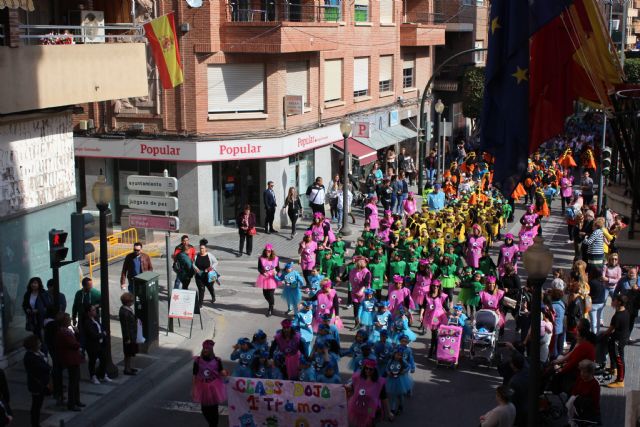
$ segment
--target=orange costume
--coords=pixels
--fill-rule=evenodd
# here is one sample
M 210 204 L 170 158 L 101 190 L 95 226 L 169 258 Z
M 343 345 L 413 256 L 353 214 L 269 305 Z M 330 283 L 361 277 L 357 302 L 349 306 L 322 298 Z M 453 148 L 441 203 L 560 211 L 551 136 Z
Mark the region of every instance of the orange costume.
M 596 169 L 596 165 L 593 152 L 591 148 L 587 148 L 584 154 L 582 159 L 583 167 L 586 169 Z
M 572 152 L 570 148 L 567 148 L 558 161 L 558 162 L 562 167 L 567 168 L 573 168 L 577 167 L 577 165 L 573 157 L 572 156 Z

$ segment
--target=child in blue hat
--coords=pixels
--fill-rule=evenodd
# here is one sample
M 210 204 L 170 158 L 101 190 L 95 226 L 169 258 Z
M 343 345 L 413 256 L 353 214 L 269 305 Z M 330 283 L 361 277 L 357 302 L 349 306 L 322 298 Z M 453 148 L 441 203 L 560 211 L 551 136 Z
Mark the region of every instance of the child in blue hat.
M 294 263 L 289 261 L 284 267 L 283 271 L 278 275 L 276 277 L 276 281 L 283 283 L 283 288 L 282 297 L 287 304 L 287 315 L 293 314 L 297 314 L 298 310 L 298 306 L 301 300 L 302 295 L 301 290 L 305 285 L 304 279 L 300 273 L 293 269 Z

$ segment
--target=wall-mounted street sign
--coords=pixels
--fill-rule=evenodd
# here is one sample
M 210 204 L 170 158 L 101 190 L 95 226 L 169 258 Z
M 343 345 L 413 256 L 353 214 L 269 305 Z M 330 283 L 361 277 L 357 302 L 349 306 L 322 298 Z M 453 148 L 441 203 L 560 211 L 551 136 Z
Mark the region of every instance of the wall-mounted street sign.
M 174 197 L 155 196 L 147 195 L 128 195 L 128 203 L 129 207 L 137 209 L 152 210 L 167 212 L 173 212 L 178 210 L 178 198 Z
M 179 218 L 174 216 L 166 216 L 146 214 L 131 214 L 129 217 L 129 226 L 131 227 L 151 229 L 165 231 L 175 232 L 179 230 Z
M 138 175 L 131 175 L 127 177 L 127 186 L 128 190 L 158 192 L 171 193 L 178 190 L 178 182 L 177 178 L 173 177 L 146 176 Z

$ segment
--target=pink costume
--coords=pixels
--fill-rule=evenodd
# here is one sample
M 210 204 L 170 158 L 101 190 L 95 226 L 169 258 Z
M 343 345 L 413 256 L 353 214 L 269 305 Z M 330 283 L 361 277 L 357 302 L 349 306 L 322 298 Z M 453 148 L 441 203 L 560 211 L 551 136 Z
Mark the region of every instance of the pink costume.
M 467 249 L 466 260 L 468 265 L 476 269 L 479 268 L 479 261 L 482 255 L 483 248 L 485 244 L 486 240 L 483 236 L 473 237 L 475 236 L 470 236 L 467 241 Z
M 342 323 L 339 317 L 335 315 L 335 310 L 333 304 L 336 293 L 335 289 L 331 289 L 326 293 L 320 290 L 317 294 L 317 304 L 313 320 L 312 325 L 314 332 L 317 332 L 317 328 L 320 323 L 322 323 L 322 316 L 325 314 L 331 314 L 332 316 L 331 324 L 334 324 L 338 329 L 342 329 Z
M 300 352 L 299 353 L 300 341 L 300 336 L 297 332 L 293 332 L 291 338 L 287 339 L 283 336 L 281 331 L 278 331 L 275 336 L 275 342 L 276 342 L 278 351 L 284 355 L 287 374 L 287 378 L 290 380 L 296 380 L 298 376 Z
M 524 222 L 519 232 L 519 236 L 528 231 L 531 231 L 533 234 L 533 236 L 537 235 L 539 226 L 535 225 L 539 215 L 535 213 L 530 214 L 526 214 L 523 216 Z
M 376 236 L 382 241 L 386 243 L 389 242 L 390 238 L 390 228 L 387 227 L 383 229 L 381 228 L 377 230 Z
M 392 289 L 390 290 L 388 296 L 389 306 L 389 310 L 393 315 L 398 308 L 403 306 L 404 301 L 407 296 L 409 297 L 409 309 L 415 309 L 415 305 L 413 300 L 411 297 L 411 291 L 407 288 L 401 287 L 403 288 L 397 289 L 394 284 Z
M 222 403 L 227 400 L 225 385 L 219 371 L 220 367 L 218 359 L 214 357 L 210 360 L 206 360 L 199 356 L 193 358 L 198 367 L 198 371 L 195 377 L 192 388 L 192 398 L 194 402 L 207 406 L 216 405 Z
M 352 287 L 352 299 L 354 303 L 360 303 L 364 298 L 364 289 L 371 287 L 371 275 L 370 271 L 366 268 L 359 270 L 355 268 L 350 271 L 349 276 L 349 281 Z
M 504 326 L 505 321 L 504 316 L 500 310 L 499 311 L 500 304 L 504 296 L 504 291 L 497 289 L 494 295 L 486 291 L 481 291 L 479 295 L 480 295 L 480 301 L 482 309 L 486 309 L 495 311 L 499 316 L 500 320 L 499 321 L 498 327 L 501 328 Z
M 564 197 L 571 197 L 572 195 L 572 184 L 571 180 L 566 177 L 563 177 L 560 182 L 561 192 L 561 196 Z
M 312 241 L 316 242 L 319 245 L 323 243 L 325 238 L 323 223 L 318 224 L 313 223 L 310 230 L 312 233 Z
M 404 211 L 407 216 L 411 216 L 415 213 L 417 209 L 416 207 L 416 203 L 415 199 L 411 200 L 407 199 L 403 202 L 403 207 Z
M 516 272 L 517 272 L 517 253 L 520 249 L 514 243 L 508 246 L 505 242 L 500 249 L 500 255 L 501 253 L 500 261 L 497 267 L 500 278 L 504 275 L 504 265 L 507 263 L 512 263 Z
M 425 295 L 425 306 L 426 304 L 423 320 L 423 327 L 433 330 L 437 330 L 440 325 L 447 325 L 447 315 L 444 306 L 447 296 L 447 295 L 443 293 L 439 296 L 434 298 L 429 295 Z
M 370 227 L 371 230 L 375 230 L 379 227 L 379 223 L 378 210 L 376 204 L 372 203 L 370 203 L 365 206 L 365 209 L 368 208 L 372 211 L 368 218 Z
M 381 410 L 380 394 L 385 384 L 385 379 L 381 377 L 375 382 L 361 378 L 361 372 L 357 371 L 352 376 L 353 393 L 348 402 L 348 414 L 349 424 L 360 427 L 369 427 L 373 426 L 376 417 L 376 413 Z
M 300 265 L 302 270 L 312 270 L 316 263 L 316 251 L 318 246 L 316 242 L 312 240 L 313 241 L 307 242 L 303 242 L 304 246 L 300 255 Z
M 279 259 L 280 258 L 276 257 L 272 260 L 267 259 L 269 258 L 260 257 L 259 262 L 263 270 L 263 273 L 259 273 L 258 277 L 256 281 L 256 287 L 264 289 L 276 289 L 278 284 L 275 278 L 276 272 L 276 268 L 279 264 Z
M 532 230 L 528 230 L 530 231 L 526 231 L 522 232 L 519 236 L 519 239 L 518 248 L 520 252 L 524 253 L 528 248 L 529 247 L 533 245 L 533 239 L 535 235 L 534 231 Z
M 412 298 L 415 304 L 422 307 L 425 298 L 429 291 L 431 280 L 430 273 L 429 276 L 417 273 L 415 277 L 415 283 L 412 294 Z

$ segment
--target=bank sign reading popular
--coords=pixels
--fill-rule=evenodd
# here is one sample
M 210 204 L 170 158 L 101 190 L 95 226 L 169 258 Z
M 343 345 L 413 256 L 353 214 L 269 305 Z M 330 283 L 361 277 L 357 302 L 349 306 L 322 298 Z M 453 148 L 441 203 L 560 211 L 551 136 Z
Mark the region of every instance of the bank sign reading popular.
M 329 145 L 343 138 L 339 129 L 339 125 L 335 124 L 298 133 L 274 138 L 210 141 L 174 141 L 135 139 L 103 139 L 92 137 L 74 137 L 74 148 L 76 157 L 116 158 L 145 160 L 156 160 L 184 162 L 213 162 L 229 160 L 239 160 L 273 158 L 280 158 Z
M 280 380 L 266 380 L 251 378 L 242 378 L 230 377 L 227 386 L 229 417 L 229 427 L 347 427 L 347 400 L 344 385 L 314 383 Z

